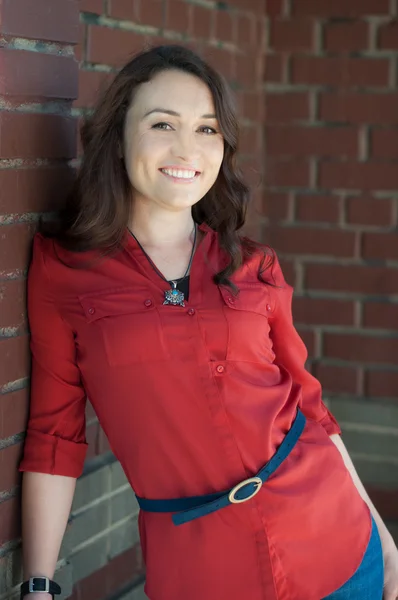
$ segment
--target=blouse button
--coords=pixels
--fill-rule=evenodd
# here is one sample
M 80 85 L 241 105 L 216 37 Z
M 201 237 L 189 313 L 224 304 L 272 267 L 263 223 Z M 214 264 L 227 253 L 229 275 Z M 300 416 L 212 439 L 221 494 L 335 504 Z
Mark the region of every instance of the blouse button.
M 222 365 L 218 365 L 216 369 L 218 373 L 223 373 L 224 371 L 224 366 Z
M 268 305 L 267 303 L 266 308 L 267 311 L 271 311 L 271 307 L 269 303 Z
M 91 306 L 88 310 L 88 312 L 91 316 L 92 315 L 95 313 L 95 309 L 92 307 Z
M 148 300 L 145 300 L 144 304 L 146 307 L 150 307 L 152 305 L 152 301 L 150 299 L 146 299 Z
M 194 308 L 190 308 L 188 311 L 188 315 L 193 316 L 195 314 L 195 310 Z
M 232 297 L 228 297 L 228 299 L 227 299 L 230 304 L 234 304 L 235 303 L 235 299 Z

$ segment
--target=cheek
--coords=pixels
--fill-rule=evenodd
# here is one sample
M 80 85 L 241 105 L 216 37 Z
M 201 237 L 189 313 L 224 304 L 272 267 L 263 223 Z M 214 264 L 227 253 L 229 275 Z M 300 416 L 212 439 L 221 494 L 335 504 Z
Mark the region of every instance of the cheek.
M 206 149 L 205 156 L 206 156 L 207 170 L 212 173 L 212 175 L 216 176 L 220 169 L 224 155 L 224 145 L 223 141 L 212 144 Z

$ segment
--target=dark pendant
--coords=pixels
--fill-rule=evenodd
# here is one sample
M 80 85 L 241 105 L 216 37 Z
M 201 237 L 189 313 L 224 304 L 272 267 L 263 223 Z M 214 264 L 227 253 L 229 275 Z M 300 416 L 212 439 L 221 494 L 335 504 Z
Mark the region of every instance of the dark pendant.
M 171 281 L 173 288 L 169 290 L 165 291 L 165 299 L 163 303 L 164 305 L 168 305 L 168 304 L 185 307 L 184 298 L 184 293 L 178 290 L 176 281 Z

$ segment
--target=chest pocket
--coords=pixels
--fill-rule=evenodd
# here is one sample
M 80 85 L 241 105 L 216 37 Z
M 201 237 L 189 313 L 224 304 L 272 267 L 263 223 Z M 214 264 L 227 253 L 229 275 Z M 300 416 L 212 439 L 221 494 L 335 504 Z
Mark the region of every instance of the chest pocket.
M 227 360 L 236 361 L 263 362 L 273 362 L 275 358 L 270 337 L 270 323 L 275 305 L 275 300 L 271 292 L 265 284 L 259 283 L 238 283 L 239 293 L 237 297 L 227 288 L 223 287 L 219 288 L 222 296 L 225 316 L 228 323 L 229 335 L 228 334 Z
M 79 296 L 79 300 L 83 309 L 86 321 L 90 327 L 98 328 L 102 338 L 109 365 L 117 366 L 154 361 L 163 361 L 169 358 L 168 349 L 164 339 L 162 324 L 154 298 L 147 289 L 127 288 L 126 287 L 104 292 Z

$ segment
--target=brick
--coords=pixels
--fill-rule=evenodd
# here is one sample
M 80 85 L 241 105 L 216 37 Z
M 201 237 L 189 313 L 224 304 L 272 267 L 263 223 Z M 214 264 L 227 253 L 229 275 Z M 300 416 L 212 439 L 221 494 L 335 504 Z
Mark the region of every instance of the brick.
M 346 231 L 326 229 L 299 227 L 283 227 L 273 228 L 273 235 L 277 241 L 276 249 L 284 253 L 323 256 L 346 257 L 353 257 L 355 250 L 355 233 Z
M 364 163 L 346 162 L 321 162 L 319 165 L 319 186 L 326 188 L 339 188 L 365 190 L 395 190 L 398 186 L 398 169 L 396 163 L 384 163 L 368 162 Z
M 88 12 L 96 14 L 102 14 L 103 10 L 103 0 L 80 0 L 80 11 L 83 12 Z
M 4 448 L 0 450 L 0 493 L 2 492 L 9 491 L 19 485 L 21 479 L 21 475 L 18 471 L 19 464 L 22 457 L 23 447 L 23 443 L 18 443 Z
M 358 132 L 355 128 L 343 127 L 336 128 L 288 126 L 268 126 L 265 131 L 266 135 L 267 154 L 270 156 L 296 156 L 300 157 L 307 156 L 328 157 L 332 156 L 347 157 L 356 157 L 358 153 Z
M 73 58 L 20 50 L 0 49 L 0 71 L 2 75 L 0 79 L 0 94 L 18 96 L 25 96 L 51 98 L 73 99 L 77 97 L 78 89 L 78 65 Z
M 257 17 L 259 14 L 259 5 L 258 0 L 228 0 L 228 5 L 235 7 L 236 7 L 245 11 L 254 13 Z M 263 7 L 261 7 L 261 13 Z
M 109 15 L 113 18 L 123 20 L 128 20 L 137 22 L 140 18 L 139 13 L 139 2 L 131 2 L 131 0 L 111 0 L 109 4 Z
M 268 54 L 265 59 L 265 64 L 264 81 L 271 83 L 282 82 L 284 77 L 284 70 L 286 61 L 286 57 L 279 54 L 275 54 L 271 55 Z
M 110 557 L 113 557 L 125 551 L 139 540 L 138 532 L 137 519 L 135 518 L 127 522 L 122 524 L 118 527 L 111 530 L 109 535 L 110 543 Z
M 277 186 L 308 187 L 310 179 L 310 169 L 308 161 L 297 159 L 279 161 L 269 158 L 265 163 L 266 184 L 270 186 Z
M 265 95 L 265 101 L 266 123 L 283 123 L 287 124 L 297 120 L 309 120 L 309 96 L 307 92 L 283 93 L 275 93 L 267 92 Z
M 28 388 L 23 388 L 23 389 L 9 393 L 0 396 L 0 439 L 7 438 L 25 431 L 27 423 L 29 408 L 29 392 Z
M 82 600 L 102 600 L 104 594 L 108 596 L 114 595 L 118 591 L 133 584 L 142 574 L 142 561 L 140 548 L 138 544 L 118 555 L 101 568 L 85 578 L 80 580 L 75 584 L 74 595 L 69 599 Z
M 365 387 L 366 395 L 373 397 L 389 397 L 396 398 L 398 386 L 398 371 L 380 370 L 371 370 L 366 372 L 365 379 Z
M 382 267 L 360 266 L 350 266 L 326 264 L 310 264 L 306 266 L 305 275 L 305 285 L 307 290 L 314 290 L 336 292 L 382 295 L 395 294 L 398 287 L 398 269 Z
M 207 47 L 204 53 L 204 59 L 214 68 L 223 74 L 227 79 L 232 77 L 233 69 L 233 55 L 229 50 L 225 49 L 212 47 Z
M 313 28 L 313 21 L 309 19 L 295 19 L 293 20 L 272 20 L 270 24 L 270 48 L 277 51 L 287 52 L 306 51 L 312 51 L 314 35 Z
M 370 363 L 397 364 L 398 344 L 398 338 L 386 338 L 354 334 L 349 334 L 332 333 L 324 332 L 323 350 L 324 356 L 328 357 L 357 362 Z
M 385 50 L 398 50 L 398 21 L 395 20 L 388 23 L 384 24 L 379 27 L 378 34 L 378 48 Z
M 266 15 L 269 17 L 273 17 L 282 16 L 284 9 L 284 0 L 267 0 L 266 5 Z
M 79 42 L 74 48 L 74 54 L 76 59 L 79 63 L 86 60 L 86 43 L 88 32 L 88 28 L 86 24 L 80 22 L 79 29 Z
M 74 43 L 78 40 L 79 6 L 78 0 L 51 0 L 51 3 L 47 0 L 3 0 L 1 8 L 0 33 L 22 38 L 68 43 Z
M 61 166 L 14 169 L 0 169 L 0 214 L 35 212 L 45 212 L 59 209 L 63 205 L 65 197 L 70 190 L 75 176 L 75 171 L 66 165 Z
M 374 129 L 371 134 L 371 156 L 375 158 L 379 158 L 391 160 L 392 159 L 398 159 L 398 130 L 386 129 Z
M 257 34 L 256 21 L 253 15 L 247 14 L 242 14 L 236 17 L 237 35 L 237 46 L 244 51 L 249 49 L 258 47 L 259 40 L 257 38 Z
M 297 326 L 297 330 L 299 334 L 307 349 L 309 358 L 314 357 L 315 353 L 315 337 L 314 332 L 307 329 L 304 329 L 299 326 Z
M 9 273 L 15 270 L 24 270 L 27 268 L 30 258 L 31 242 L 36 229 L 35 225 L 31 224 L 16 224 L 2 227 L 0 238 L 0 275 Z
M 243 86 L 252 89 L 256 87 L 261 77 L 261 56 L 257 54 L 255 55 L 246 55 L 236 54 L 236 77 L 239 83 Z
M 6 501 L 0 503 L 0 546 L 7 542 L 14 540 L 20 537 L 21 531 L 21 524 L 20 503 L 18 498 L 14 497 Z
M 394 303 L 382 302 L 368 302 L 363 304 L 363 326 L 371 328 L 377 328 L 389 330 L 398 330 L 398 305 Z
M 369 29 L 369 25 L 364 21 L 353 21 L 355 22 L 335 23 L 330 23 L 325 26 L 324 31 L 324 47 L 327 51 L 340 52 L 344 53 L 353 52 L 364 50 L 368 47 Z
M 357 369 L 350 367 L 344 367 L 327 364 L 321 362 L 321 363 L 315 365 L 313 373 L 320 381 L 324 390 L 328 392 L 340 394 L 342 393 L 347 394 L 356 394 L 357 390 Z
M 29 339 L 26 334 L 22 336 L 0 339 L 0 387 L 6 384 L 28 376 L 29 375 L 30 365 Z
M 110 503 L 110 514 L 111 524 L 117 523 L 119 521 L 138 512 L 137 507 L 137 502 L 133 492 L 130 487 L 126 490 L 124 490 L 112 497 Z
M 371 486 L 367 485 L 367 491 L 372 501 L 375 505 L 378 511 L 382 516 L 385 522 L 386 520 L 397 521 L 398 519 L 398 494 L 397 490 L 388 490 L 370 487 Z
M 266 216 L 268 219 L 277 221 L 288 219 L 289 198 L 287 194 L 283 193 L 272 192 L 266 191 L 264 199 L 264 207 L 263 205 L 262 215 Z
M 262 93 L 249 91 L 242 91 L 237 95 L 239 95 L 240 111 L 241 115 L 250 120 L 255 121 L 259 123 L 264 121 L 264 111 L 263 109 L 264 97 Z
M 319 111 L 321 120 L 338 122 L 359 123 L 365 123 L 385 125 L 394 125 L 398 124 L 398 93 L 321 93 L 319 96 Z
M 153 27 L 160 28 L 164 27 L 164 20 L 163 7 L 164 5 L 163 0 L 141 0 L 140 5 L 140 23 L 144 25 L 149 25 Z
M 313 298 L 302 296 L 295 296 L 293 303 L 294 322 L 310 325 L 354 325 L 354 305 L 352 301 L 329 299 Z
M 391 199 L 378 199 L 361 196 L 362 197 L 352 197 L 347 199 L 347 205 L 346 212 L 347 222 L 351 224 L 378 226 L 388 226 L 392 224 L 392 215 L 393 207 Z
M 312 16 L 330 18 L 353 18 L 370 15 L 389 15 L 390 9 L 389 0 L 356 0 L 348 2 L 345 0 L 335 0 L 331 3 L 330 0 L 296 0 L 293 4 L 293 16 Z
M 195 38 L 209 38 L 211 34 L 213 17 L 214 17 L 214 11 L 204 7 L 192 5 L 191 33 Z
M 69 159 L 76 156 L 76 119 L 57 115 L 2 112 L 0 116 L 0 158 L 35 158 Z
M 296 84 L 323 85 L 345 87 L 356 86 L 379 87 L 387 87 L 389 84 L 389 59 L 354 58 L 344 57 L 321 57 L 293 56 L 292 61 L 292 82 Z
M 66 532 L 66 538 L 65 543 L 66 547 L 73 548 L 81 544 L 87 540 L 97 535 L 106 530 L 110 523 L 110 500 L 106 499 L 91 507 L 83 513 L 81 515 L 73 517 L 71 526 Z
M 27 322 L 26 305 L 26 282 L 23 280 L 6 280 L 4 281 L 0 281 L 0 328 L 5 327 L 26 327 Z
M 296 219 L 299 221 L 332 223 L 337 223 L 339 219 L 339 211 L 340 200 L 336 196 L 310 195 L 300 195 L 302 194 L 296 196 Z
M 166 4 L 166 13 L 165 28 L 170 30 L 183 33 L 187 33 L 189 29 L 190 23 L 190 6 L 183 0 L 169 0 Z
M 112 77 L 110 74 L 96 71 L 88 71 L 81 69 L 79 72 L 79 94 L 78 98 L 74 103 L 74 107 L 90 108 L 94 106 L 99 97 L 102 92 L 111 81 Z
M 231 13 L 223 10 L 221 11 L 219 10 L 215 12 L 215 37 L 217 41 L 228 42 L 234 42 L 234 35 L 235 17 L 234 13 Z
M 362 256 L 367 259 L 398 260 L 398 233 L 366 233 L 363 234 L 362 247 Z
M 87 61 L 94 63 L 98 63 L 117 67 L 121 67 L 131 59 L 133 55 L 142 50 L 144 43 L 144 37 L 133 32 L 96 26 L 90 26 L 88 29 L 88 52 Z
M 384 427 L 390 426 L 392 422 L 397 422 L 398 418 L 398 404 L 374 402 L 368 399 L 352 399 L 348 402 L 343 397 L 342 399 L 332 398 L 329 403 L 333 413 L 339 421 L 343 421 L 347 423 L 368 424 Z
M 395 455 L 396 447 L 397 443 L 395 435 L 388 432 L 370 432 L 346 429 L 344 436 L 345 443 L 350 452 L 354 453 L 361 452 L 366 454 L 370 457 L 375 454 L 385 459 L 389 460 L 391 456 Z M 391 484 L 397 480 L 391 479 Z
M 239 152 L 242 154 L 251 154 L 254 152 L 261 152 L 262 148 L 262 133 L 260 129 L 256 126 L 252 127 L 247 126 L 241 128 L 240 134 L 239 145 Z

